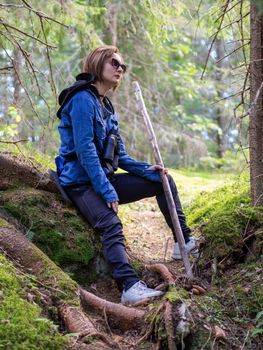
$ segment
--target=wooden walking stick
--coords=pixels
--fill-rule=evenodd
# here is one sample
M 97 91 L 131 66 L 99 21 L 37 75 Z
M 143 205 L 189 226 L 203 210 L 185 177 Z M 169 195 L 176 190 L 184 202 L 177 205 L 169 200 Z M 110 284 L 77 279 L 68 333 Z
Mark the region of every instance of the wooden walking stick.
M 180 251 L 183 261 L 187 276 L 191 279 L 193 278 L 193 274 L 187 252 L 183 235 L 180 225 L 175 205 L 169 183 L 168 179 L 166 175 L 163 171 L 160 171 L 161 179 L 171 218 L 174 229 L 179 246 Z M 140 87 L 137 81 L 134 81 L 132 84 L 134 89 L 139 110 L 143 116 L 146 126 L 151 144 L 154 152 L 156 164 L 161 165 L 164 169 L 164 166 L 155 135 L 150 118 L 147 111 L 142 95 Z

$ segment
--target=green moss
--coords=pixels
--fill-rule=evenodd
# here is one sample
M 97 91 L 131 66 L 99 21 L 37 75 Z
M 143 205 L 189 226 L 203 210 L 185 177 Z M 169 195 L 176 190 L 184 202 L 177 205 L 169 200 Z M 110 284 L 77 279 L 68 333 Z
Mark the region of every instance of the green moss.
M 185 289 L 181 288 L 180 289 L 176 289 L 175 286 L 169 286 L 169 290 L 168 291 L 165 295 L 165 298 L 171 302 L 172 303 L 177 302 L 181 302 L 184 300 L 189 298 L 189 294 L 188 293 Z
M 1 197 L 1 206 L 17 219 L 25 228 L 27 237 L 35 244 L 57 264 L 62 267 L 70 271 L 70 265 L 74 265 L 73 274 L 77 263 L 79 269 L 83 268 L 87 271 L 90 263 L 95 256 L 96 250 L 100 249 L 100 243 L 99 238 L 94 232 L 76 213 L 73 209 L 66 209 L 59 205 L 54 194 L 51 194 L 44 191 L 36 190 L 30 188 L 18 189 L 20 190 L 5 191 Z M 78 278 L 77 274 L 73 277 Z
M 8 227 L 9 227 L 9 223 L 5 220 L 1 218 L 0 219 L 0 226 L 1 228 Z
M 242 322 L 246 319 L 249 323 L 254 318 L 259 311 L 263 310 L 262 276 L 262 261 L 255 261 L 257 262 L 240 264 L 237 271 L 236 271 L 230 275 L 223 276 L 217 280 L 218 286 L 230 296 L 227 300 L 227 308 L 229 316 L 237 320 L 238 322 L 239 318 Z M 229 286 L 227 290 L 226 286 Z M 223 297 L 224 293 L 222 293 Z
M 251 225 L 258 227 L 263 225 L 263 221 L 262 208 L 250 208 L 249 180 L 244 176 L 235 182 L 224 186 L 210 193 L 201 193 L 187 210 L 188 224 L 193 227 L 202 227 L 202 230 L 207 240 L 209 250 L 205 251 L 208 255 L 217 256 L 223 256 L 234 251 L 238 251 L 240 248 L 238 243 L 242 240 L 242 233 Z
M 42 317 L 40 308 L 36 305 L 32 305 L 24 299 L 25 293 L 24 287 L 25 281 L 17 276 L 13 267 L 3 256 L 0 256 L 0 305 L 0 349 L 11 350 L 15 349 L 18 350 L 43 350 L 47 349 L 52 350 L 59 350 L 66 349 L 68 341 L 58 333 L 57 326 L 47 319 Z

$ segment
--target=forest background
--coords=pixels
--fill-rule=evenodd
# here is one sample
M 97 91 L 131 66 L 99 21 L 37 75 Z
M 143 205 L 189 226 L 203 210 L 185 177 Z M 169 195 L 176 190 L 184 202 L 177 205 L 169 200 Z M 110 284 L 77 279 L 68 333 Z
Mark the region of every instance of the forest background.
M 57 99 L 59 91 L 75 82 L 75 77 L 82 69 L 84 56 L 98 45 L 111 44 L 118 46 L 128 68 L 120 88 L 111 98 L 120 117 L 121 130 L 129 152 L 136 158 L 153 162 L 152 152 L 145 139 L 146 132 L 142 119 L 138 114 L 131 82 L 138 79 L 156 132 L 162 155 L 166 166 L 175 168 L 188 167 L 206 170 L 219 169 L 232 172 L 247 167 L 247 136 L 249 99 L 248 76 L 249 46 L 249 1 L 231 1 L 218 34 L 218 28 L 222 20 L 222 9 L 226 3 L 222 1 L 177 1 L 165 0 L 159 1 L 133 0 L 55 1 L 10 1 L 8 5 L 1 5 L 0 60 L 0 90 L 1 94 L 0 123 L 1 142 L 14 142 L 18 148 L 21 143 L 29 150 L 39 150 L 52 159 L 56 154 L 59 146 L 56 112 L 58 108 Z

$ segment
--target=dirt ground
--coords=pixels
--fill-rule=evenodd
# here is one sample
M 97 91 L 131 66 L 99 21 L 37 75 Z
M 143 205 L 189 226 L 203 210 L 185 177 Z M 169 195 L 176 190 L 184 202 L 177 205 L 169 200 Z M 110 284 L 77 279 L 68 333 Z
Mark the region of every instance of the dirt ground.
M 172 233 L 159 209 L 155 198 L 147 198 L 133 203 L 122 205 L 120 208 L 120 216 L 124 225 L 124 234 L 127 241 L 127 244 L 131 250 L 140 260 L 144 260 L 145 262 L 164 261 L 171 261 L 171 254 L 173 250 L 174 242 Z

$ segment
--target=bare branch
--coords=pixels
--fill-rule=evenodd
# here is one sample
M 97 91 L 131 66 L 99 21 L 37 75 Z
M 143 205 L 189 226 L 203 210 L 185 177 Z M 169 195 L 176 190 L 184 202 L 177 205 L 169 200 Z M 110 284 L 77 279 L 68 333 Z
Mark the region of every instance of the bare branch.
M 53 71 L 51 61 L 49 50 L 47 43 L 47 39 L 44 28 L 43 19 L 44 18 L 40 17 L 39 18 L 41 25 L 42 32 L 45 39 L 46 45 L 46 50 L 49 66 L 50 73 L 51 79 L 51 88 L 57 100 L 57 92 L 55 83 L 53 75 Z
M 218 29 L 213 39 L 208 52 L 204 68 L 201 77 L 201 81 L 203 78 L 204 74 L 206 70 L 207 65 L 209 58 L 211 52 L 214 44 L 221 29 L 223 23 L 224 17 L 226 13 L 230 0 L 226 0 L 226 2 L 224 6 L 223 14 L 221 16 L 221 21 L 218 27 Z
M 243 12 L 243 1 L 241 1 L 240 8 L 240 25 L 241 41 L 244 46 L 244 40 L 245 42 L 244 36 L 243 19 L 244 17 L 242 16 Z M 247 60 L 245 50 L 243 46 L 242 50 L 243 52 L 244 62 L 247 68 Z
M 9 66 L 5 67 L 0 67 L 0 72 L 3 71 L 7 71 L 12 70 L 15 68 L 12 66 Z
M 220 62 L 231 55 L 236 52 L 240 49 L 250 44 L 250 40 L 249 42 L 245 43 L 242 45 L 233 50 L 228 54 L 216 61 L 216 63 L 219 63 Z
M 0 25 L 2 24 L 3 26 L 8 27 L 28 37 L 30 37 L 30 38 L 39 42 L 42 44 L 51 48 L 56 48 L 58 47 L 48 44 L 34 36 L 31 35 L 13 26 L 3 21 L 3 19 L 0 19 Z
M 0 140 L 0 143 L 11 144 L 16 144 L 22 142 L 29 142 L 29 140 L 27 139 L 23 139 L 15 141 Z
M 226 100 L 233 97 L 237 96 L 243 93 L 243 90 L 242 90 L 238 92 L 230 95 L 226 97 L 219 99 L 212 103 L 211 105 L 213 105 L 221 101 Z M 250 90 L 250 87 L 249 87 L 244 90 L 246 91 Z
M 12 45 L 17 46 L 22 53 L 22 54 L 25 59 L 27 63 L 28 61 L 29 66 L 31 69 L 35 80 L 37 84 L 38 89 L 38 93 L 40 96 L 40 88 L 37 77 L 35 71 L 33 63 L 30 59 L 29 57 L 30 57 L 27 51 L 23 49 L 23 48 L 19 42 L 14 38 L 13 33 L 11 33 L 6 27 L 6 29 L 8 33 L 11 37 L 12 38 L 6 37 L 8 41 L 10 41 Z M 30 74 L 30 70 L 28 68 L 28 70 Z M 13 59 L 10 60 L 13 62 Z
M 39 113 L 37 111 L 34 106 L 34 104 L 29 93 L 24 85 L 18 72 L 15 66 L 14 65 L 14 69 L 18 79 L 21 86 L 24 90 L 27 96 L 31 106 L 37 117 L 43 128 L 44 129 L 46 128 L 45 124 L 43 122 L 40 117 Z M 10 60 L 12 63 L 13 61 L 13 59 L 12 58 L 3 46 L 2 46 L 6 54 Z
M 6 8 L 10 7 L 19 8 L 23 8 L 24 6 L 25 5 L 11 4 L 0 4 L 0 7 Z
M 238 24 L 240 22 L 250 14 L 250 12 L 246 13 L 245 15 L 238 19 L 227 24 L 220 29 L 223 30 L 231 26 L 236 23 Z M 217 32 L 213 34 L 210 36 L 212 37 L 217 34 Z
M 29 5 L 27 1 L 23 0 L 21 0 L 25 5 L 26 8 L 31 11 L 38 15 L 40 17 L 54 22 L 58 24 L 67 28 L 69 28 L 69 26 L 49 16 L 41 11 L 37 10 L 36 10 Z
M 22 47 L 18 41 L 14 37 L 13 33 L 11 33 L 6 27 L 6 29 L 8 33 L 11 37 L 11 39 L 8 37 L 5 38 L 10 41 L 12 45 L 16 46 L 19 48 L 28 64 L 26 66 L 30 75 L 30 68 L 29 70 L 28 66 L 30 67 L 33 74 L 34 79 L 37 85 L 38 91 L 38 95 L 41 97 L 45 104 L 48 110 L 48 115 L 50 120 L 51 118 L 51 110 L 49 105 L 48 104 L 48 103 L 44 97 L 41 93 L 41 89 L 39 84 L 38 79 L 36 75 L 36 70 L 34 66 L 34 63 L 30 60 L 29 55 Z M 29 95 L 26 91 L 27 96 L 29 96 Z M 56 92 L 55 94 L 56 98 L 57 98 Z M 36 110 L 34 108 L 34 110 L 36 114 Z M 31 100 L 30 103 L 32 106 Z M 23 87 L 25 90 L 25 91 L 27 90 Z M 11 61 L 13 62 L 12 58 Z M 44 78 L 46 79 L 45 75 Z M 40 118 L 40 116 L 37 117 Z
M 215 23 L 221 19 L 223 15 L 224 16 L 240 3 L 244 1 L 242 0 L 238 0 L 240 1 L 236 1 L 238 2 L 236 3 L 231 7 L 229 8 L 223 13 L 215 20 Z

